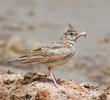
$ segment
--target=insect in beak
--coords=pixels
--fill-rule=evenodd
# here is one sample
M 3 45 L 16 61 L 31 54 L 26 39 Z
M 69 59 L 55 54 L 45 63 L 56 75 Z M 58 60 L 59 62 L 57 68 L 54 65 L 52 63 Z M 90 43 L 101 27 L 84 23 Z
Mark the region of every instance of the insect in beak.
M 86 40 L 87 35 L 85 32 L 84 37 Z
M 82 32 L 80 33 L 79 33 L 77 37 L 79 38 L 80 36 L 84 36 L 85 40 L 87 36 L 86 32 Z

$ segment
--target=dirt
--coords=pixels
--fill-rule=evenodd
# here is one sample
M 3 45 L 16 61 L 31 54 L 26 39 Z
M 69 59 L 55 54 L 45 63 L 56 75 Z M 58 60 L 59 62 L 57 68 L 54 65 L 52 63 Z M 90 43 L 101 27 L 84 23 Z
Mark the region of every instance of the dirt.
M 71 80 L 66 80 L 62 79 L 56 80 L 60 83 L 58 88 L 57 88 L 53 85 L 53 81 L 49 77 L 48 75 L 44 75 L 44 73 L 9 73 L 5 71 L 1 71 L 3 72 L 0 72 L 0 100 L 109 100 L 110 98 L 110 90 L 109 88 L 103 91 L 93 86 L 87 86 L 87 84 L 84 84 L 76 82 Z M 29 80 L 29 82 L 28 83 L 25 79 Z M 30 80 L 31 78 L 31 82 Z

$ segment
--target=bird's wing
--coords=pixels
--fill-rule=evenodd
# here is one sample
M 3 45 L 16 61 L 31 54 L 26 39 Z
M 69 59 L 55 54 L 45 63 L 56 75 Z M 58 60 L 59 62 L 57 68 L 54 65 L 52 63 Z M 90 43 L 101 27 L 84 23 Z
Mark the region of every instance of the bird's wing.
M 62 59 L 69 55 L 70 55 L 71 51 L 68 47 L 68 46 L 60 44 L 52 44 L 52 45 L 45 47 L 39 48 L 30 52 L 30 53 L 26 55 L 19 58 L 19 59 L 23 59 L 20 61 L 22 64 L 31 63 L 45 63 L 57 61 Z

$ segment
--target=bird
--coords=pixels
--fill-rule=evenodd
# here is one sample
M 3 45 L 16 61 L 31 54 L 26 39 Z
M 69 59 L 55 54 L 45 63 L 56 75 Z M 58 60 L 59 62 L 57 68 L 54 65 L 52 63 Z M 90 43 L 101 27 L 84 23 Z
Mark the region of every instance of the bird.
M 24 55 L 17 58 L 12 59 L 7 62 L 9 63 L 13 63 L 13 62 L 17 63 L 15 62 L 22 64 L 38 64 L 45 65 L 48 69 L 50 75 L 54 83 L 55 88 L 56 87 L 60 87 L 59 86 L 57 82 L 57 80 L 55 76 L 52 71 L 52 70 L 54 67 L 63 65 L 67 63 L 75 54 L 75 44 L 79 37 L 83 36 L 86 40 L 87 33 L 86 35 L 86 32 L 80 32 L 82 33 L 77 32 L 71 24 L 70 23 L 66 29 L 65 29 L 60 38 L 58 41 L 48 44 L 50 45 L 43 46 L 39 48 L 35 49 Z

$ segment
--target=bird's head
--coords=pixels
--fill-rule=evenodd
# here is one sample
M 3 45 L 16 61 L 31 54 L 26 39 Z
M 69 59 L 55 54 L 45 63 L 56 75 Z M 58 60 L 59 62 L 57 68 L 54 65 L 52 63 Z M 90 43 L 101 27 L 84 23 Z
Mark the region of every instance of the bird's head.
M 61 40 L 64 40 L 72 42 L 76 42 L 76 41 L 79 37 L 84 36 L 85 40 L 87 35 L 86 36 L 86 32 L 83 32 L 79 33 L 73 28 L 71 24 L 69 24 L 68 27 L 64 32 L 61 38 Z

